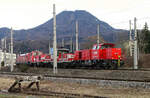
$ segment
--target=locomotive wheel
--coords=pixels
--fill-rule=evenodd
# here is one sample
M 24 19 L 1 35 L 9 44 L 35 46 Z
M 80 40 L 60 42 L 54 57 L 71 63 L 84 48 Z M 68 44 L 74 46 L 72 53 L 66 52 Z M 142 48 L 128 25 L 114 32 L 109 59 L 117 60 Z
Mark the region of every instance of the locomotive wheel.
M 118 69 L 118 66 L 116 64 L 112 64 L 111 69 L 114 70 Z
M 105 66 L 105 69 L 110 69 L 112 67 L 110 66 Z

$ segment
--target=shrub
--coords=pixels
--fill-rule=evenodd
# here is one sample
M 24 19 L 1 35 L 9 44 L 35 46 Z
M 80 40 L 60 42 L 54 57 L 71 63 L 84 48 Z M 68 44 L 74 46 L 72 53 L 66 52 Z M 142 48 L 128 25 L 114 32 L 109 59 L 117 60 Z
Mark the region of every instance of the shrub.
M 18 64 L 18 69 L 22 72 L 26 72 L 29 68 L 30 67 L 26 65 L 28 64 L 20 64 L 19 66 Z
M 1 66 L 4 66 L 4 61 L 2 61 L 1 64 Z

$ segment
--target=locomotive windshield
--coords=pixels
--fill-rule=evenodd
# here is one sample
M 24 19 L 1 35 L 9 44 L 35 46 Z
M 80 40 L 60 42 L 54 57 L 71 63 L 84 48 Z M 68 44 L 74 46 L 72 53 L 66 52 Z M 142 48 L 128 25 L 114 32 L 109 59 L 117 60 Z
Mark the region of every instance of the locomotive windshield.
M 95 44 L 92 49 L 95 49 L 93 50 L 97 49 L 97 47 Z
M 102 44 L 101 49 L 107 48 L 111 48 L 111 46 L 109 45 L 103 45 Z
M 57 50 L 57 54 L 58 56 L 61 52 L 61 54 L 64 53 L 69 53 L 69 49 L 64 48 L 60 48 Z M 53 55 L 53 48 L 51 48 L 51 55 Z
M 95 44 L 92 49 L 95 50 L 95 49 L 99 49 L 112 48 L 114 47 L 114 44 L 110 43 L 105 43 L 101 44 L 97 44 L 99 45 Z
M 63 49 L 58 49 L 58 54 L 61 53 L 69 53 L 69 49 L 61 48 Z

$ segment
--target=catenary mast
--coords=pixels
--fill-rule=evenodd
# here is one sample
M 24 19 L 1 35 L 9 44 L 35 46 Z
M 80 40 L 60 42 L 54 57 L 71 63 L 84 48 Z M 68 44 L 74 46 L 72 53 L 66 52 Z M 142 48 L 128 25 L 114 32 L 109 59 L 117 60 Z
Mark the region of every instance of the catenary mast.
M 11 27 L 11 56 L 10 61 L 11 73 L 14 69 L 13 64 L 13 29 Z
M 53 73 L 56 74 L 57 74 L 57 45 L 56 32 L 56 15 L 55 8 L 55 4 L 53 4 Z
M 78 40 L 78 21 L 76 21 L 76 51 L 80 50 L 79 49 Z

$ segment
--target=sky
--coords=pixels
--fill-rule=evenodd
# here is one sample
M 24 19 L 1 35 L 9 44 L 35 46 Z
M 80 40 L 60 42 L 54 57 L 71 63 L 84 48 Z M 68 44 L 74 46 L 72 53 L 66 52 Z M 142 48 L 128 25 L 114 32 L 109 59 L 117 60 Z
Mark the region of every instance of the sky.
M 27 29 L 32 28 L 44 23 L 50 19 L 52 18 L 53 9 L 53 5 L 55 2 L 56 8 L 56 14 L 57 14 L 65 10 L 66 11 L 85 10 L 89 12 L 95 16 L 102 21 L 103 21 L 111 25 L 112 27 L 120 29 L 129 29 L 129 20 L 131 20 L 132 22 L 132 29 L 133 27 L 133 22 L 135 16 L 137 19 L 137 28 L 139 29 L 143 28 L 144 23 L 147 22 L 149 26 L 150 24 L 150 0 L 0 0 L 0 28 L 2 27 L 6 27 L 11 28 L 11 27 L 16 30 L 23 29 Z

